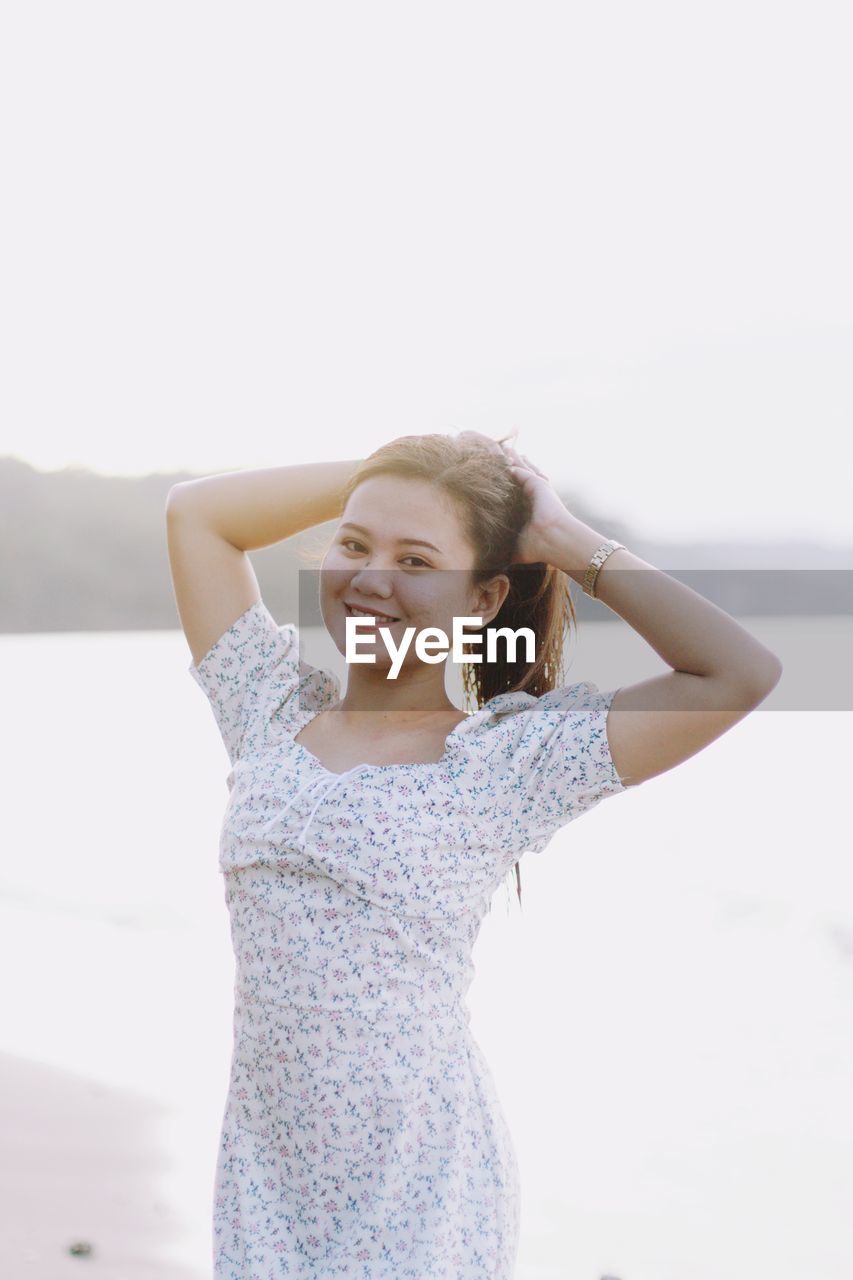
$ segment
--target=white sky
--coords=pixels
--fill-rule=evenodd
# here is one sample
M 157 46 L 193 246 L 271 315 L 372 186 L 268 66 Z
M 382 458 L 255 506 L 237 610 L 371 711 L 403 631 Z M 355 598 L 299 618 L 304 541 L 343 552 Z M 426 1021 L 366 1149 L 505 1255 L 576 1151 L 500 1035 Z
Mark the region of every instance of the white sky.
M 2 172 L 0 450 L 47 469 L 75 463 L 107 472 L 210 471 L 363 455 L 397 434 L 475 428 L 495 435 L 517 423 L 521 447 L 558 482 L 649 536 L 811 536 L 853 542 L 850 490 L 851 314 L 850 20 L 842 3 L 553 3 L 308 4 L 78 3 L 7 4 L 0 19 L 0 95 Z

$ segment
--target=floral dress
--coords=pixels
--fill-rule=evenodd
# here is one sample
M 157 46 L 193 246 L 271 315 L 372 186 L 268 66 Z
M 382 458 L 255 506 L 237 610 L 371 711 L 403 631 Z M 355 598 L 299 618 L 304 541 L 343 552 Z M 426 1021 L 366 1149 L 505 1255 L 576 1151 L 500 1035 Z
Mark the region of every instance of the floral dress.
M 261 599 L 242 614 L 190 672 L 209 700 L 231 764 L 219 854 L 235 960 L 232 1063 L 215 1176 L 212 1239 L 216 1280 L 279 1280 L 283 1277 L 416 1280 L 511 1280 L 517 1252 L 520 1202 L 516 1155 L 489 1069 L 471 1031 L 465 996 L 474 975 L 471 952 L 492 895 L 524 851 L 542 851 L 555 831 L 603 799 L 626 789 L 611 762 L 605 718 L 613 695 L 583 681 L 537 697 L 522 693 L 499 694 L 450 732 L 440 762 L 356 766 L 334 774 L 294 738 L 306 723 L 341 697 L 338 678 L 301 660 L 297 626 L 278 626 Z

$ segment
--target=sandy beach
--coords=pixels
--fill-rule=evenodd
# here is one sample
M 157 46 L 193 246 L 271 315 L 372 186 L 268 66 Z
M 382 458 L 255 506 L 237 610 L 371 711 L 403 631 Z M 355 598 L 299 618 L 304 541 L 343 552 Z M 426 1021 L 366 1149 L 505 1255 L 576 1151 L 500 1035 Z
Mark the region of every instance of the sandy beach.
M 0 1184 L 3 1208 L 0 1242 L 0 1273 L 13 1279 L 52 1280 L 90 1275 L 113 1280 L 198 1280 L 205 1273 L 177 1265 L 163 1257 L 179 1229 L 170 1207 L 157 1193 L 157 1177 L 166 1159 L 157 1139 L 157 1127 L 165 1108 L 152 1101 L 25 1058 L 2 1053 L 0 1057 L 0 1129 L 3 1133 Z M 91 1253 L 70 1252 L 77 1242 L 89 1245 Z

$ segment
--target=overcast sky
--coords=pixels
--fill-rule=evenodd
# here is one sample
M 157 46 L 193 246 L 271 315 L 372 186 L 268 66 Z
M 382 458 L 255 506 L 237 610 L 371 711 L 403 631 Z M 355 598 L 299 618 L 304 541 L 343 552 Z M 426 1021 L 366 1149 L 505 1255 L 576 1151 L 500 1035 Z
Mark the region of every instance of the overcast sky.
M 853 543 L 851 491 L 851 95 L 849 5 L 822 3 L 464 3 L 192 3 L 73 3 L 7 3 L 0 19 L 2 169 L 0 449 L 48 469 L 72 463 L 121 474 L 187 469 L 203 472 L 363 455 L 397 434 L 475 428 L 495 435 L 518 424 L 519 447 L 560 483 L 651 537 L 811 536 Z

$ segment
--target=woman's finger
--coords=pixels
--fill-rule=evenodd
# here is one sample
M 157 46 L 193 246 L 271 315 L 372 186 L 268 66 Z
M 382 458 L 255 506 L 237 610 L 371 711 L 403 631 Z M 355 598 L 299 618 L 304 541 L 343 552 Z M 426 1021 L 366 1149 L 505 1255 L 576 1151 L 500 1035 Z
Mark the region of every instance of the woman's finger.
M 530 469 L 544 479 L 548 478 L 544 472 L 525 455 L 523 455 L 526 462 Z

